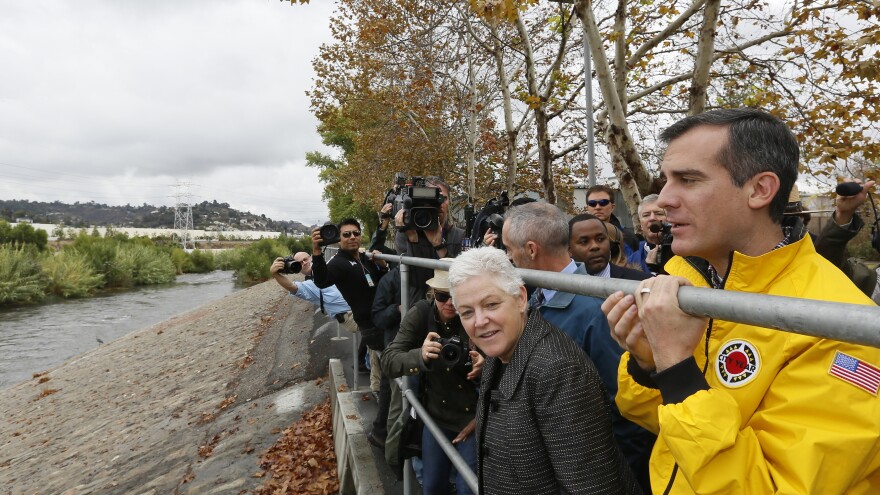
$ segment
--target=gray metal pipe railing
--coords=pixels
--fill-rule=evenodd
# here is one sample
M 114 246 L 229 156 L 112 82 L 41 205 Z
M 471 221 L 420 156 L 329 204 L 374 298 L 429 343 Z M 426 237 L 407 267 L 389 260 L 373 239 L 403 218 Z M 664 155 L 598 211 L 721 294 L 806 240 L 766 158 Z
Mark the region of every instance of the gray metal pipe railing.
M 812 300 L 807 299 L 690 287 L 681 287 L 678 292 L 680 307 L 688 314 L 776 329 L 800 334 L 880 348 L 880 307 Z M 525 282 L 535 286 L 604 298 L 617 290 L 632 294 L 639 284 L 635 281 L 524 269 L 518 269 Z M 426 268 L 448 270 L 451 262 L 419 258 L 376 254 L 379 259 Z
M 446 454 L 455 468 L 468 485 L 473 493 L 478 493 L 478 483 L 476 475 L 454 446 L 446 437 L 439 426 L 435 423 L 424 407 L 421 403 L 413 390 L 405 386 L 403 378 L 396 378 L 395 381 L 400 388 L 405 398 L 413 407 L 420 418 Z

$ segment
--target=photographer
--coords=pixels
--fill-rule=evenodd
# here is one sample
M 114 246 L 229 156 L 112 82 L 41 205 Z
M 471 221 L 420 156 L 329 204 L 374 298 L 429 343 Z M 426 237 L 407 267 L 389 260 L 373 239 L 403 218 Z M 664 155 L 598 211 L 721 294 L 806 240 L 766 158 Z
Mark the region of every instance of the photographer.
M 320 307 L 323 313 L 332 316 L 343 315 L 351 311 L 349 306 L 336 287 L 332 285 L 323 289 L 319 289 L 312 279 L 312 269 L 311 256 L 305 252 L 298 252 L 291 258 L 276 258 L 270 267 L 270 274 L 278 284 L 288 291 L 291 295 Z M 302 273 L 305 277 L 305 281 L 297 283 L 285 277 L 283 273 Z
M 659 249 L 660 239 L 660 231 L 656 226 L 661 226 L 666 219 L 666 214 L 665 210 L 657 205 L 659 197 L 656 193 L 644 197 L 638 207 L 638 214 L 640 225 L 641 234 L 644 240 L 640 241 L 637 248 L 632 254 L 628 256 L 628 262 L 638 266 L 643 271 L 650 274 L 655 273 L 649 266 L 649 264 L 656 264 Z M 656 233 L 650 228 L 655 225 Z
M 445 257 L 454 258 L 460 253 L 462 240 L 465 235 L 464 230 L 453 225 L 449 219 L 449 185 L 439 177 L 432 176 L 425 178 L 425 186 L 440 188 L 440 203 L 438 207 L 438 219 L 437 228 L 432 230 L 414 229 L 406 229 L 405 216 L 405 210 L 399 210 L 395 217 L 395 225 L 397 229 L 395 244 L 397 252 L 407 256 L 431 259 L 439 259 Z M 418 301 L 425 298 L 425 283 L 432 275 L 432 270 L 413 266 L 410 270 L 409 301 Z
M 351 308 L 356 323 L 364 341 L 370 348 L 380 350 L 383 345 L 383 333 L 376 329 L 372 322 L 371 311 L 377 284 L 381 278 L 387 271 L 387 264 L 381 260 L 372 260 L 360 251 L 361 228 L 356 219 L 345 219 L 338 225 L 339 239 L 339 252 L 329 262 L 325 261 L 322 246 L 337 239 L 324 240 L 320 228 L 312 231 L 313 255 L 313 271 L 315 286 L 325 288 L 335 284 Z
M 447 438 L 452 442 L 473 471 L 477 471 L 477 464 L 474 432 L 478 384 L 473 380 L 479 376 L 484 360 L 478 352 L 471 350 L 469 338 L 462 326 L 449 292 L 448 272 L 437 269 L 427 283 L 432 292 L 432 298 L 419 300 L 404 316 L 398 334 L 382 354 L 382 372 L 390 378 L 420 374 L 421 400 L 431 417 L 442 429 Z M 423 493 L 430 495 L 451 493 L 448 481 L 451 468 L 451 462 L 429 430 L 424 427 L 422 437 Z M 472 493 L 459 474 L 456 478 L 456 494 Z
M 858 179 L 852 182 L 862 185 L 861 190 L 852 195 L 838 195 L 833 216 L 825 225 L 815 242 L 816 251 L 844 272 L 862 291 L 876 302 L 880 299 L 875 295 L 877 284 L 877 272 L 868 268 L 857 260 L 847 258 L 846 247 L 849 241 L 857 235 L 865 224 L 856 211 L 866 202 L 868 193 L 875 184 L 873 180 L 863 184 Z

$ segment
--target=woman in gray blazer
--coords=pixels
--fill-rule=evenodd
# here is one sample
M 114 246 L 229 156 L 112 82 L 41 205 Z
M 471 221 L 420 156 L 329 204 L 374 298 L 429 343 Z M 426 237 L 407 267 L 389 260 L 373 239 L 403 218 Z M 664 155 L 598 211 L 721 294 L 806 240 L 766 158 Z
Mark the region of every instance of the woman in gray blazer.
M 490 247 L 468 250 L 453 261 L 449 274 L 452 298 L 470 340 L 489 357 L 482 371 L 481 390 L 477 411 L 477 441 L 479 490 L 481 494 L 549 494 L 554 493 L 638 494 L 642 492 L 612 437 L 608 398 L 594 365 L 573 341 L 543 319 L 538 311 L 529 312 L 525 286 L 503 251 Z

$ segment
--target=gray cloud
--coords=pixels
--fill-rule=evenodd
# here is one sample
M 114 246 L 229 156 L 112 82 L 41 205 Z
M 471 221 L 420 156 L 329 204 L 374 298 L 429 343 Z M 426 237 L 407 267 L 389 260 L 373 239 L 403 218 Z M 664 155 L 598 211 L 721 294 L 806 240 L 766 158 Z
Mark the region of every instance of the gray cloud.
M 51 187 L 69 185 L 66 196 L 83 195 L 78 200 L 135 204 L 164 195 L 158 192 L 176 179 L 188 179 L 199 185 L 202 198 L 246 204 L 254 213 L 313 222 L 326 216 L 316 172 L 303 167 L 305 152 L 323 149 L 304 94 L 312 79 L 311 62 L 321 42 L 329 42 L 328 19 L 332 11 L 331 1 L 293 7 L 284 2 L 254 0 L 119 2 L 102 1 L 62 2 L 0 0 L 0 68 L 0 196 L 42 200 L 67 199 Z M 273 199 L 290 195 L 309 206 L 310 219 L 288 216 Z M 274 175 L 296 174 L 298 180 L 275 192 Z M 123 194 L 132 196 L 131 201 L 110 201 L 87 196 Z M 76 176 L 59 176 L 57 184 L 49 171 Z

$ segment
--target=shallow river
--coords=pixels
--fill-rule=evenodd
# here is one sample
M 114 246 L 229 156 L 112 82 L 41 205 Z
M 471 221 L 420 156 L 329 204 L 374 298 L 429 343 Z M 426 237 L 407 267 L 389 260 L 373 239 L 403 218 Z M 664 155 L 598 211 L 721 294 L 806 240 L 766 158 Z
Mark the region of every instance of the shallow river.
M 240 288 L 235 285 L 230 271 L 217 271 L 206 274 L 187 274 L 179 276 L 174 284 L 117 292 L 87 299 L 71 300 L 36 306 L 0 310 L 0 388 L 29 379 L 33 373 L 42 371 L 75 356 L 134 331 L 158 323 L 212 301 L 222 298 Z

